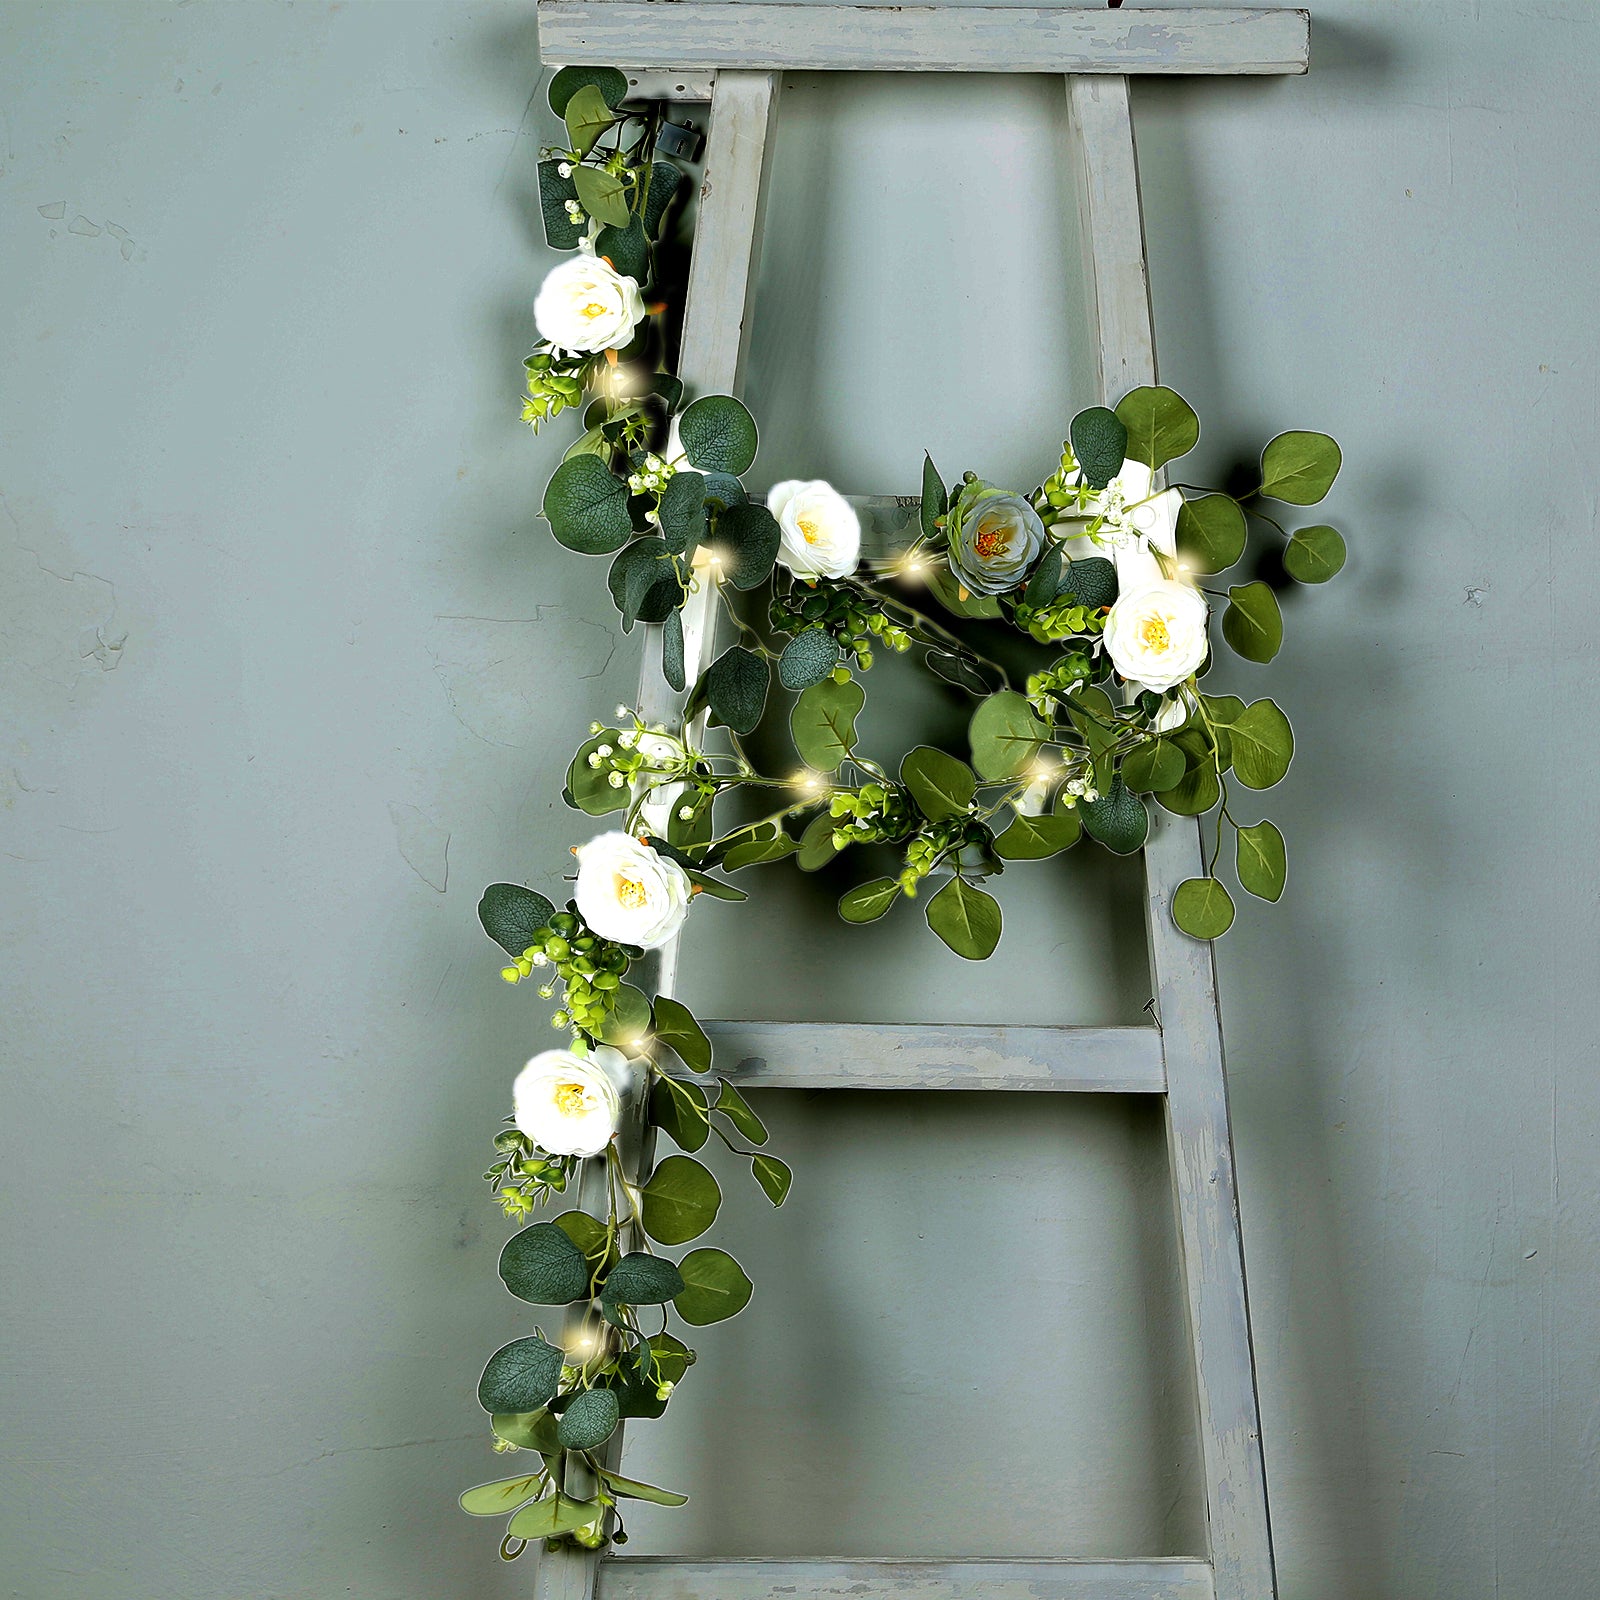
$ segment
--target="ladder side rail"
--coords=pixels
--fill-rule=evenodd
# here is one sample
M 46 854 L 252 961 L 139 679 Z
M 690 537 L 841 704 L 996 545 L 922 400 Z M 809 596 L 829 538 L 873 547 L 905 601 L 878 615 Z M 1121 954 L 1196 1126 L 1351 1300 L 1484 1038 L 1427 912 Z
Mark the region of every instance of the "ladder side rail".
M 1178 884 L 1203 870 L 1199 822 L 1158 810 L 1144 854 L 1147 929 L 1167 1073 L 1167 1131 L 1198 1403 L 1210 1542 L 1217 1600 L 1264 1600 L 1276 1591 L 1213 950 L 1211 944 L 1187 938 L 1173 926 L 1168 905 Z M 1069 128 L 1079 192 L 1090 301 L 1090 328 L 1100 368 L 1102 398 L 1109 404 L 1131 387 L 1157 380 L 1136 152 L 1126 78 L 1068 77 Z
M 714 83 L 699 215 L 690 266 L 679 367 L 686 386 L 700 393 L 736 392 L 741 378 L 761 240 L 761 228 L 780 79 L 776 73 L 720 72 Z M 534 1585 L 537 1600 L 594 1600 L 600 1554 L 565 1545 L 541 1552 Z M 647 723 L 681 728 L 682 698 L 666 681 L 661 668 L 661 624 L 644 625 L 638 711 Z M 693 683 L 715 653 L 719 602 L 710 581 L 704 581 L 684 610 L 686 681 Z M 626 1103 L 620 1148 L 626 1180 L 635 1184 L 647 1173 L 653 1157 L 653 1132 L 646 1119 L 646 1086 L 643 1073 Z M 640 987 L 671 995 L 676 981 L 680 940 L 674 939 L 635 968 Z M 604 1218 L 610 1203 L 605 1168 L 597 1162 L 587 1164 L 577 1199 L 579 1208 Z M 587 1471 L 571 1466 L 566 1492 L 583 1498 L 594 1488 Z M 620 1425 L 605 1448 L 607 1464 L 619 1461 L 625 1429 Z M 575 1334 L 586 1320 L 581 1310 L 568 1316 L 566 1334 Z

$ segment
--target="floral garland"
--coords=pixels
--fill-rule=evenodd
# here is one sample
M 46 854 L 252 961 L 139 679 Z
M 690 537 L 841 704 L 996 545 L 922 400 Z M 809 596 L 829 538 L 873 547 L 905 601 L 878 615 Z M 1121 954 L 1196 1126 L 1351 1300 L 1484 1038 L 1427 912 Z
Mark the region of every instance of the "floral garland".
M 784 481 L 754 502 L 741 483 L 757 455 L 757 425 L 738 399 L 711 394 L 689 402 L 665 365 L 669 324 L 654 256 L 682 174 L 658 155 L 660 108 L 624 104 L 628 81 L 614 68 L 563 68 L 549 90 L 569 142 L 540 161 L 540 192 L 548 243 L 577 253 L 548 274 L 534 304 L 540 343 L 527 360 L 524 418 L 534 427 L 583 404 L 584 431 L 547 484 L 542 513 L 562 546 L 611 560 L 607 582 L 623 626 L 658 624 L 664 678 L 687 697 L 681 722 L 728 730 L 716 750 L 623 709 L 592 731 L 569 767 L 564 800 L 586 816 L 621 820 L 577 847 L 575 893 L 564 909 L 520 884 L 491 885 L 478 908 L 484 928 L 511 958 L 501 975 L 513 985 L 537 973 L 567 1045 L 539 1053 L 522 1069 L 487 1178 L 517 1229 L 503 1249 L 499 1274 L 515 1297 L 567 1310 L 560 1342 L 520 1336 L 490 1357 L 477 1390 L 499 1450 L 535 1452 L 538 1470 L 468 1490 L 461 1503 L 473 1515 L 511 1515 L 502 1556 L 536 1538 L 595 1549 L 625 1539 L 619 1500 L 681 1505 L 685 1497 L 617 1474 L 604 1451 L 623 1419 L 658 1416 L 696 1355 L 668 1326 L 713 1324 L 745 1308 L 753 1285 L 731 1255 L 703 1245 L 672 1262 L 652 1247 L 688 1245 L 711 1228 L 723 1197 L 716 1176 L 693 1157 L 716 1135 L 779 1206 L 792 1182 L 761 1121 L 730 1081 L 711 1078 L 712 1043 L 684 1004 L 625 982 L 636 962 L 675 939 L 697 899 L 746 899 L 725 875 L 791 857 L 808 872 L 861 845 L 898 855 L 897 867 L 845 891 L 838 908 L 845 923 L 868 924 L 924 892 L 926 923 L 960 957 L 984 960 L 1001 939 L 1002 908 L 982 885 L 1009 864 L 1052 857 L 1086 836 L 1120 855 L 1140 850 L 1150 829 L 1146 797 L 1179 816 L 1217 815 L 1205 872 L 1176 889 L 1170 915 L 1185 934 L 1209 940 L 1228 930 L 1235 906 L 1216 869 L 1230 827 L 1236 880 L 1249 895 L 1275 902 L 1287 878 L 1284 839 L 1272 821 L 1237 822 L 1230 798 L 1279 783 L 1294 754 L 1290 723 L 1276 703 L 1205 692 L 1215 601 L 1223 643 L 1247 662 L 1271 662 L 1284 632 L 1274 586 L 1259 578 L 1212 590 L 1204 581 L 1241 560 L 1252 520 L 1281 536 L 1272 559 L 1285 579 L 1320 584 L 1343 566 L 1344 541 L 1325 524 L 1286 532 L 1260 502 L 1311 505 L 1324 498 L 1341 464 L 1337 444 L 1322 433 L 1283 432 L 1265 447 L 1249 511 L 1228 493 L 1159 487 L 1156 474 L 1198 442 L 1196 413 L 1170 388 L 1144 387 L 1073 418 L 1055 471 L 1033 492 L 1014 492 L 967 472 L 951 490 L 925 459 L 916 536 L 905 550 L 865 560 L 859 513 L 825 481 Z M 892 771 L 858 747 L 864 677 L 879 651 L 916 652 L 931 672 L 974 699 L 966 756 L 919 745 Z M 761 773 L 743 745 L 767 714 L 775 669 L 802 775 Z M 739 636 L 691 685 L 686 682 L 684 608 L 723 610 Z M 1033 661 L 1022 684 L 973 640 L 972 622 L 1009 626 Z M 745 791 L 765 814 L 721 829 L 717 802 Z M 628 1162 L 650 1155 L 658 1131 L 677 1145 L 636 1188 Z M 733 598 L 757 590 L 768 598 L 762 627 Z M 581 1185 L 585 1206 L 530 1222 Z

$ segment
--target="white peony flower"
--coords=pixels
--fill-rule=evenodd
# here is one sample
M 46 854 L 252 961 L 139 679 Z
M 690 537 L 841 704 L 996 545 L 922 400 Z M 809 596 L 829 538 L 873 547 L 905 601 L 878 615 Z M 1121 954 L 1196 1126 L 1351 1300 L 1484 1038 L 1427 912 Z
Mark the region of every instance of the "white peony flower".
M 540 336 L 559 349 L 591 353 L 626 346 L 646 311 L 637 281 L 616 272 L 608 262 L 589 254 L 582 253 L 550 270 L 538 292 L 533 313 Z
M 677 933 L 686 916 L 692 892 L 690 881 L 681 866 L 626 833 L 616 831 L 600 834 L 575 851 L 579 865 L 575 894 L 579 913 L 592 930 L 603 937 L 649 950 L 663 946 Z
M 1118 673 L 1128 681 L 1159 692 L 1172 688 L 1193 673 L 1204 661 L 1208 650 L 1206 601 L 1198 591 L 1182 583 L 1161 580 L 1142 588 L 1122 592 L 1107 617 L 1104 630 L 1104 645 Z
M 603 1151 L 617 1131 L 621 1114 L 621 1092 L 629 1079 L 626 1058 L 615 1048 L 599 1045 L 585 1058 L 567 1050 L 551 1049 L 530 1059 L 516 1078 L 513 1090 L 514 1120 L 516 1127 L 549 1155 L 593 1156 Z
M 775 485 L 768 494 L 767 504 L 782 530 L 777 560 L 800 578 L 841 578 L 854 572 L 860 557 L 861 531 L 857 513 L 847 500 L 823 480 L 786 480 Z

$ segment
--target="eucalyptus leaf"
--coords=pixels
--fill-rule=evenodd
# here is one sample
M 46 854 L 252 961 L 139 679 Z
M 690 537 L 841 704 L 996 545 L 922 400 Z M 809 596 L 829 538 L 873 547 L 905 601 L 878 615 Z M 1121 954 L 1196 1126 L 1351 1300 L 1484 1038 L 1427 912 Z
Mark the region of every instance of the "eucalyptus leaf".
M 478 905 L 478 915 L 485 932 L 511 956 L 519 958 L 533 943 L 535 935 L 545 927 L 556 908 L 544 895 L 520 885 L 496 882 L 485 889 Z
M 691 1252 L 679 1264 L 683 1287 L 674 1298 L 673 1303 L 682 1321 L 694 1326 L 707 1325 L 730 1318 L 745 1308 L 753 1292 L 753 1285 L 736 1260 L 718 1248 L 704 1247 Z
M 674 1245 L 686 1243 L 704 1233 L 715 1221 L 723 1197 L 716 1180 L 707 1168 L 687 1155 L 671 1155 L 659 1164 L 642 1191 L 641 1208 L 644 1231 L 659 1244 Z
M 775 1207 L 781 1207 L 792 1185 L 793 1173 L 786 1163 L 768 1154 L 758 1153 L 751 1158 L 753 1175 Z
M 682 693 L 686 684 L 685 657 L 685 645 L 681 610 L 675 608 L 668 613 L 663 623 L 662 644 L 662 673 L 669 686 L 676 692 Z
M 580 157 L 587 156 L 598 139 L 616 120 L 611 109 L 598 87 L 591 83 L 578 87 L 568 100 L 563 116 L 572 151 Z
M 1108 558 L 1093 556 L 1072 560 L 1062 572 L 1058 585 L 1057 596 L 1070 596 L 1081 605 L 1092 610 L 1108 607 L 1114 603 L 1119 592 L 1115 566 Z
M 1222 623 L 1223 637 L 1235 653 L 1247 660 L 1262 664 L 1270 662 L 1281 648 L 1284 633 L 1281 612 L 1274 591 L 1264 582 L 1255 581 L 1229 587 L 1229 603 L 1224 612 Z
M 540 162 L 538 168 L 541 212 L 546 241 L 553 248 L 560 250 L 575 250 L 585 235 L 583 224 L 575 223 L 566 209 L 566 202 L 577 200 L 577 191 L 570 175 L 563 177 L 558 169 L 567 163 L 554 157 Z
M 1215 761 L 1208 759 L 1191 768 L 1177 785 L 1154 796 L 1163 808 L 1177 815 L 1192 816 L 1202 815 L 1216 805 L 1221 796 L 1220 781 Z
M 962 877 L 954 877 L 927 902 L 926 917 L 929 927 L 957 954 L 969 960 L 985 960 L 996 948 L 1002 933 L 1002 915 L 1000 905 L 992 896 L 968 883 Z
M 1071 422 L 1069 436 L 1072 449 L 1082 471 L 1085 483 L 1095 491 L 1103 490 L 1120 471 L 1128 453 L 1129 431 L 1120 417 L 1106 407 L 1098 406 L 1081 411 Z
M 796 864 L 802 871 L 813 872 L 824 866 L 839 853 L 833 843 L 835 820 L 825 809 L 810 821 L 801 836 Z
M 1081 821 L 1074 809 L 1045 815 L 1017 814 L 1006 828 L 995 837 L 993 847 L 996 854 L 1006 860 L 1027 860 L 1044 859 L 1070 847 L 1079 839 L 1082 829 Z
M 502 1248 L 498 1272 L 513 1296 L 537 1305 L 564 1305 L 589 1298 L 590 1266 L 582 1251 L 555 1222 L 535 1222 L 517 1231 Z M 504 1404 L 487 1408 L 493 1410 L 531 1410 L 543 1400 L 526 1405 Z
M 1292 726 L 1283 711 L 1269 698 L 1250 703 L 1230 728 L 1233 769 L 1241 784 L 1253 790 L 1263 790 L 1276 784 L 1285 776 L 1292 761 L 1294 746 Z
M 1326 497 L 1340 469 L 1342 459 L 1339 447 L 1331 437 L 1318 432 L 1290 431 L 1279 435 L 1267 444 L 1262 455 L 1262 481 L 1259 494 L 1296 505 L 1311 505 Z
M 1127 455 L 1156 470 L 1191 450 L 1199 439 L 1199 419 L 1186 401 L 1174 391 L 1163 386 L 1142 386 L 1129 391 L 1117 405 L 1116 414 L 1128 431 Z
M 570 1210 L 555 1218 L 555 1225 L 562 1229 L 583 1254 L 593 1270 L 604 1265 L 613 1243 L 605 1223 L 581 1210 Z
M 732 1083 L 723 1080 L 720 1087 L 718 1098 L 712 1109 L 724 1115 L 742 1135 L 756 1145 L 764 1145 L 768 1139 L 768 1131 L 759 1116 L 755 1113 Z
M 1118 776 L 1107 791 L 1094 800 L 1080 800 L 1078 808 L 1081 814 L 1085 831 L 1116 854 L 1130 854 L 1142 847 L 1148 835 L 1149 815 L 1144 804 Z
M 748 590 L 766 582 L 771 576 L 781 540 L 781 530 L 772 513 L 763 505 L 748 503 L 728 507 L 718 516 L 713 533 L 714 550 L 721 558 L 723 572 L 736 589 Z
M 563 1352 L 536 1335 L 514 1341 L 498 1350 L 488 1361 L 479 1382 L 478 1399 L 480 1406 L 488 1413 L 537 1411 L 546 1405 L 555 1394 L 564 1360 Z
M 570 1450 L 589 1451 L 600 1449 L 615 1431 L 620 1419 L 620 1408 L 617 1395 L 609 1389 L 596 1387 L 578 1392 L 562 1414 L 557 1425 L 558 1437 L 565 1448 Z
M 537 1497 L 544 1484 L 543 1474 L 536 1474 L 504 1479 L 478 1485 L 465 1491 L 459 1498 L 461 1509 L 469 1515 L 483 1517 L 505 1515 Z
M 1211 493 L 1183 503 L 1177 516 L 1175 537 L 1177 554 L 1191 572 L 1205 574 L 1220 572 L 1236 563 L 1245 551 L 1247 533 L 1244 511 L 1232 497 L 1221 493 Z
M 679 1267 L 661 1257 L 635 1252 L 623 1256 L 610 1271 L 601 1287 L 601 1301 L 613 1307 L 620 1305 L 632 1306 L 667 1303 L 681 1292 L 686 1282 Z
M 627 787 L 613 787 L 609 781 L 609 770 L 601 761 L 591 767 L 590 756 L 597 756 L 601 745 L 615 745 L 618 730 L 606 729 L 586 740 L 576 753 L 567 773 L 566 794 L 570 805 L 588 815 L 599 816 L 625 809 L 630 799 Z
M 1160 792 L 1172 789 L 1186 777 L 1187 767 L 1183 752 L 1170 740 L 1160 737 L 1138 746 L 1123 762 L 1120 770 L 1124 781 L 1130 789 L 1140 793 Z
M 625 228 L 629 225 L 631 214 L 625 187 L 620 179 L 603 169 L 588 165 L 574 166 L 572 177 L 580 204 L 585 212 L 604 226 Z
M 628 508 L 628 485 L 614 475 L 601 458 L 585 454 L 563 462 L 556 468 L 546 488 L 542 510 L 556 539 L 566 547 L 587 555 L 601 555 L 615 552 L 631 538 L 634 532 Z
M 1346 558 L 1346 547 L 1343 538 L 1332 526 L 1314 525 L 1296 531 L 1289 540 L 1283 555 L 1284 568 L 1292 578 L 1303 584 L 1317 584 L 1328 581 L 1343 568 Z
M 555 1420 L 546 1409 L 523 1413 L 496 1413 L 491 1416 L 491 1427 L 496 1436 L 521 1449 L 537 1451 L 547 1456 L 559 1454 L 560 1446 L 555 1430 Z
M 841 896 L 838 906 L 840 917 L 848 923 L 861 924 L 875 921 L 887 912 L 902 892 L 896 879 L 886 877 L 873 880 L 854 887 Z
M 704 1147 L 710 1134 L 706 1095 L 699 1085 L 663 1077 L 657 1079 L 652 1088 L 650 1099 L 650 1120 L 660 1128 L 683 1150 L 693 1153 Z
M 931 542 L 941 540 L 944 532 L 936 525 L 948 509 L 948 494 L 930 455 L 925 456 L 923 468 L 919 518 L 922 537 Z
M 675 558 L 662 538 L 650 536 L 629 543 L 618 553 L 608 572 L 608 586 L 622 619 L 624 632 L 630 631 L 635 621 L 661 622 L 676 609 L 683 596 Z
M 743 735 L 751 733 L 759 722 L 764 708 L 770 682 L 770 670 L 766 661 L 742 646 L 734 645 L 718 657 L 705 672 L 704 684 L 712 725 L 727 725 L 736 733 Z
M 1059 546 L 1051 544 L 1044 552 L 1030 577 L 1023 594 L 1023 600 L 1026 605 L 1037 608 L 1048 604 L 1060 594 L 1063 571 L 1063 555 Z
M 1241 887 L 1254 896 L 1275 903 L 1285 890 L 1287 872 L 1286 847 L 1281 831 L 1268 819 L 1255 824 L 1237 829 L 1236 842 L 1236 868 Z
M 839 662 L 840 652 L 837 642 L 826 629 L 819 626 L 805 629 L 788 640 L 781 653 L 778 664 L 778 679 L 783 688 L 792 692 L 802 691 L 828 677 Z
M 1003 690 L 981 701 L 968 726 L 973 765 L 981 777 L 991 780 L 1005 780 L 1021 774 L 1037 760 L 1050 729 L 1033 710 L 1025 696 L 1014 690 Z
M 594 246 L 595 254 L 608 260 L 616 272 L 643 284 L 648 281 L 650 264 L 649 249 L 643 221 L 637 214 L 632 214 L 626 227 L 603 227 L 596 238 Z
M 557 1492 L 520 1509 L 512 1518 L 507 1529 L 508 1536 L 531 1541 L 553 1538 L 598 1523 L 605 1515 L 605 1509 L 596 1501 L 577 1501 Z
M 654 1033 L 656 1040 L 674 1051 L 691 1071 L 702 1074 L 710 1069 L 713 1053 L 711 1042 L 698 1022 L 686 1006 L 671 997 L 659 996 L 654 1003 Z
M 647 186 L 641 207 L 642 222 L 647 235 L 652 239 L 660 237 L 662 223 L 681 184 L 683 175 L 680 170 L 668 162 L 657 160 L 651 164 L 647 179 Z
M 831 676 L 805 689 L 799 696 L 790 714 L 790 728 L 797 752 L 805 765 L 819 772 L 833 772 L 853 750 L 857 739 L 856 720 L 864 704 L 865 692 L 853 677 L 840 684 Z
M 689 1496 L 661 1488 L 622 1476 L 602 1467 L 597 1474 L 610 1491 L 619 1498 L 631 1498 L 673 1508 L 680 1507 L 689 1502 Z
M 710 395 L 695 401 L 679 417 L 679 438 L 691 464 L 698 469 L 740 476 L 753 464 L 758 446 L 758 433 L 754 419 L 740 401 L 727 395 Z
M 1182 932 L 1200 940 L 1212 940 L 1227 932 L 1234 918 L 1234 905 L 1224 885 L 1213 877 L 1197 877 L 1184 881 L 1174 892 L 1171 909 L 1174 922 Z
M 901 778 L 922 812 L 930 821 L 940 821 L 967 815 L 976 789 L 976 776 L 968 764 L 932 746 L 917 746 L 905 756 L 900 769 Z
M 690 469 L 683 469 L 673 475 L 662 492 L 659 509 L 662 536 L 671 550 L 679 555 L 691 558 L 695 547 L 706 541 L 708 531 L 705 504 L 705 476 Z
M 558 70 L 551 80 L 547 93 L 549 106 L 557 117 L 564 118 L 572 98 L 587 84 L 598 87 L 605 104 L 613 110 L 627 97 L 628 84 L 625 74 L 617 68 L 609 66 L 566 66 Z
M 651 1030 L 652 1010 L 650 1000 L 634 985 L 622 983 L 613 991 L 613 1007 L 607 1014 L 600 1030 L 601 1040 L 631 1056 L 637 1053 L 641 1041 Z

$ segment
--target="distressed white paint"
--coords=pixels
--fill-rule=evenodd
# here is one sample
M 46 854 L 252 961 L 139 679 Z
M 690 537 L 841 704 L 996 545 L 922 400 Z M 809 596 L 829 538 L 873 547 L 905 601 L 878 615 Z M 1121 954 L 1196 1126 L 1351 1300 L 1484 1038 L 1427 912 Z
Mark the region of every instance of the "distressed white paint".
M 698 70 L 734 67 L 785 70 L 1215 74 L 1281 74 L 1307 71 L 1309 22 L 1306 11 L 1289 9 L 1099 10 L 1079 7 L 861 6 L 673 0 L 670 5 L 619 0 L 539 0 L 541 43 L 546 61 L 604 62 L 626 67 Z

